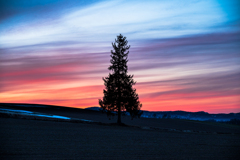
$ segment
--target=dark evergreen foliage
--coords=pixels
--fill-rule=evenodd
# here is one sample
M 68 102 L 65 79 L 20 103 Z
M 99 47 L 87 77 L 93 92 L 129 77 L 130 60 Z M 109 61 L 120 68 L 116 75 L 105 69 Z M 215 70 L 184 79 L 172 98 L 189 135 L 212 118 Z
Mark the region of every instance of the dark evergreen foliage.
M 104 78 L 103 79 L 105 87 L 105 90 L 103 90 L 104 95 L 103 100 L 99 99 L 99 105 L 100 105 L 102 109 L 107 111 L 108 115 L 110 115 L 114 112 L 118 112 L 118 119 L 117 123 L 121 124 L 121 116 L 122 112 L 120 111 L 125 111 L 129 112 L 132 118 L 136 117 L 140 117 L 142 113 L 140 109 L 142 106 L 139 101 L 138 95 L 133 87 L 136 83 L 133 79 L 133 75 L 129 75 L 127 74 L 128 68 L 127 64 L 128 60 L 128 55 L 130 46 L 131 45 L 127 46 L 128 40 L 127 42 L 126 37 L 124 37 L 120 34 L 112 45 L 114 50 L 115 51 L 111 50 L 111 57 L 112 59 L 110 60 L 111 64 L 108 69 L 113 72 L 108 74 L 110 75 L 109 76 Z

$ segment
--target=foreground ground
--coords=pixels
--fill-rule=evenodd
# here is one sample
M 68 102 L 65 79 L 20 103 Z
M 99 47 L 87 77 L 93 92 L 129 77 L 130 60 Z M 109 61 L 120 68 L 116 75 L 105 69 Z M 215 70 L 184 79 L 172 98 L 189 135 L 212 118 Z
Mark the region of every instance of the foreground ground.
M 0 150 L 0 159 L 235 159 L 240 157 L 239 151 L 240 145 L 240 135 L 236 133 L 229 134 L 209 133 L 197 133 L 173 132 L 158 130 L 143 129 L 139 128 L 110 125 L 87 124 L 81 123 L 60 122 L 9 118 L 0 118 L 0 124 L 1 128 L 0 133 L 0 139 L 1 143 Z
M 105 114 L 95 111 L 54 106 L 46 107 L 22 107 L 11 105 L 1 105 L 0 107 L 12 109 L 19 109 L 48 114 L 66 116 L 71 118 L 84 119 L 100 122 L 102 123 L 82 123 L 78 121 L 78 123 L 58 121 L 59 120 L 39 119 L 34 121 L 35 117 L 13 116 L 0 115 L 0 159 L 236 159 L 240 157 L 239 151 L 240 147 L 240 126 L 221 123 L 192 121 L 176 119 L 159 119 L 143 118 L 131 120 L 128 116 L 123 117 L 122 121 L 128 126 L 119 126 L 111 124 L 116 122 L 116 118 L 109 120 Z

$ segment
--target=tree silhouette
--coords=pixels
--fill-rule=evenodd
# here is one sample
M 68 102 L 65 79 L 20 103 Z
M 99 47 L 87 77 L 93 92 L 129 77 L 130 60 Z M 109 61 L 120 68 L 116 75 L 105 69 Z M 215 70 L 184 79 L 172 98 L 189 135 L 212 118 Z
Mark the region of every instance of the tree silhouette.
M 117 112 L 118 114 L 118 118 L 117 123 L 121 125 L 121 117 L 122 111 L 126 111 L 129 112 L 132 118 L 136 117 L 140 117 L 142 113 L 140 109 L 142 106 L 139 101 L 138 95 L 133 87 L 136 83 L 133 79 L 133 75 L 129 75 L 127 74 L 128 68 L 127 64 L 128 60 L 128 55 L 130 46 L 131 45 L 127 46 L 128 40 L 127 42 L 126 37 L 124 37 L 120 34 L 117 38 L 113 44 L 112 42 L 112 46 L 114 50 L 115 51 L 111 50 L 111 57 L 112 59 L 110 61 L 111 65 L 107 68 L 113 73 L 109 73 L 108 77 L 103 78 L 105 89 L 103 90 L 104 96 L 103 95 L 103 100 L 99 99 L 99 104 L 103 110 L 106 110 L 108 115 L 112 115 L 112 112 Z

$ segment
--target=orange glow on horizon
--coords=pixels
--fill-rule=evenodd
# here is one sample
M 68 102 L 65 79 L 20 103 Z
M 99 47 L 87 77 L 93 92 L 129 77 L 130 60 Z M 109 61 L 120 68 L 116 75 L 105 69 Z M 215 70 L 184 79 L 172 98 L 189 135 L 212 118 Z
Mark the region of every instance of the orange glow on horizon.
M 199 111 L 203 111 L 211 113 L 222 113 L 239 112 L 239 108 L 236 102 L 239 97 L 238 95 L 228 96 L 209 97 L 205 96 L 200 97 L 205 93 L 199 94 L 201 93 L 191 94 L 187 93 L 162 95 L 151 97 L 151 92 L 149 96 L 149 90 L 139 87 L 139 91 L 136 87 L 139 97 L 140 101 L 143 105 L 142 110 L 157 111 L 174 111 L 179 110 L 195 112 Z M 17 91 L 9 91 L 0 94 L 2 103 L 28 103 L 43 104 L 64 106 L 78 108 L 85 108 L 94 106 L 98 106 L 98 99 L 102 99 L 104 86 L 102 85 L 97 85 L 93 86 L 76 87 L 59 89 L 45 90 L 30 90 L 27 92 L 21 92 L 21 89 Z M 170 91 L 174 88 L 168 87 Z M 226 104 L 228 107 L 226 110 Z

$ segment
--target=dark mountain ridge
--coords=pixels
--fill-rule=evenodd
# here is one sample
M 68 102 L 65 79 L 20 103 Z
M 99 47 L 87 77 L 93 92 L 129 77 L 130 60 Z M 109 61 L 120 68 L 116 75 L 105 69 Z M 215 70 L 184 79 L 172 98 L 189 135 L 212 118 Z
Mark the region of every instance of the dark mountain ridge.
M 176 111 L 147 111 L 143 110 L 143 115 L 142 113 L 141 117 L 150 118 L 161 118 L 180 119 L 196 120 L 203 121 L 210 121 L 225 122 L 233 120 L 239 120 L 240 122 L 240 112 L 238 113 L 229 113 L 227 114 L 223 113 L 215 114 L 211 114 L 207 112 L 201 111 L 197 112 L 193 112 L 181 111 L 182 110 Z M 99 107 L 88 107 L 90 108 L 85 108 L 85 109 L 98 111 L 102 111 L 103 110 Z M 129 115 L 128 112 L 125 112 L 126 115 Z

